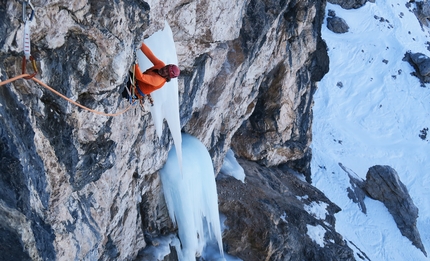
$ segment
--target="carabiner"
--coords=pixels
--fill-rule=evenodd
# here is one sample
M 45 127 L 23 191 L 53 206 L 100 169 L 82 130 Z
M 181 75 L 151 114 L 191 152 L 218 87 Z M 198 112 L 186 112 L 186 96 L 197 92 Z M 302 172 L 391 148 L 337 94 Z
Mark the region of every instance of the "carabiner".
M 31 21 L 33 19 L 34 15 L 34 9 L 33 5 L 32 5 L 30 0 L 26 0 L 28 1 L 23 1 L 23 6 L 22 4 L 23 10 L 22 14 L 23 16 L 23 22 L 25 23 L 27 22 L 27 18 Z M 28 17 L 26 13 L 27 9 L 27 5 L 29 5 L 31 9 L 31 12 L 29 16 Z
M 33 69 L 33 73 L 26 77 L 23 78 L 27 79 L 30 79 L 34 77 L 38 72 L 37 65 L 36 66 L 36 61 L 33 57 L 32 55 L 29 59 L 32 65 Z M 26 74 L 26 58 L 24 55 L 22 62 L 22 74 Z

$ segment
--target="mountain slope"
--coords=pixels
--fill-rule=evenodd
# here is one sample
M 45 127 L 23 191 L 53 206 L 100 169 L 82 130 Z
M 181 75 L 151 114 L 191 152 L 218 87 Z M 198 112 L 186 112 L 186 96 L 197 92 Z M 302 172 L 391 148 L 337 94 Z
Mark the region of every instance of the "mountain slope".
M 322 29 L 322 37 L 327 43 L 330 60 L 330 70 L 321 81 L 315 94 L 312 152 L 312 183 L 326 194 L 328 198 L 340 206 L 343 210 L 336 215 L 337 229 L 346 239 L 351 241 L 372 260 L 428 260 L 425 255 L 400 233 L 392 217 L 382 203 L 366 197 L 364 201 L 367 209 L 367 215 L 362 212 L 359 205 L 348 198 L 347 190 L 352 188 L 349 175 L 365 180 L 368 169 L 375 165 L 388 165 L 396 170 L 401 180 L 406 186 L 413 201 L 419 210 L 417 225 L 425 250 L 430 251 L 430 177 L 427 173 L 430 167 L 429 139 L 420 135 L 430 124 L 429 84 L 422 85 L 417 77 L 411 75 L 415 70 L 410 64 L 402 60 L 407 50 L 415 53 L 420 52 L 429 56 L 428 44 L 429 32 L 427 27 L 422 27 L 414 13 L 415 4 L 407 4 L 402 1 L 377 1 L 373 3 L 367 3 L 359 9 L 344 10 L 338 5 L 327 4 L 326 15 L 331 10 L 335 11 L 337 17 L 343 18 L 349 26 L 349 32 L 342 34 L 336 34 L 328 30 L 325 23 Z

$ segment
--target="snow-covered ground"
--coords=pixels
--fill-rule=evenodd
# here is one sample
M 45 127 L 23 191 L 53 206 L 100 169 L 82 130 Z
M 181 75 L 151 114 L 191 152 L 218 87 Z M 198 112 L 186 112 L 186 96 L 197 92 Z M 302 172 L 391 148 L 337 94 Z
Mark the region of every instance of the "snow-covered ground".
M 327 42 L 330 61 L 330 70 L 321 81 L 315 95 L 312 150 L 313 156 L 311 165 L 313 185 L 323 191 L 331 200 L 343 209 L 336 216 L 336 229 L 347 241 L 351 241 L 372 260 L 430 260 L 405 237 L 401 235 L 391 215 L 381 202 L 366 198 L 367 215 L 362 213 L 358 205 L 348 198 L 346 189 L 350 186 L 348 173 L 340 167 L 339 163 L 362 179 L 366 177 L 367 170 L 374 165 L 389 165 L 397 171 L 401 180 L 406 186 L 415 204 L 419 209 L 419 216 L 417 226 L 426 251 L 430 253 L 430 136 L 423 140 L 419 136 L 422 129 L 430 127 L 430 84 L 422 87 L 418 79 L 410 74 L 415 70 L 402 59 L 407 51 L 420 52 L 430 56 L 426 44 L 430 39 L 427 29 L 423 30 L 416 17 L 405 5 L 407 1 L 394 0 L 388 1 L 377 0 L 376 3 L 368 3 L 360 9 L 346 10 L 337 5 L 327 4 L 326 15 L 330 9 L 346 21 L 350 28 L 346 34 L 336 34 L 328 30 L 325 23 L 322 29 L 322 37 Z

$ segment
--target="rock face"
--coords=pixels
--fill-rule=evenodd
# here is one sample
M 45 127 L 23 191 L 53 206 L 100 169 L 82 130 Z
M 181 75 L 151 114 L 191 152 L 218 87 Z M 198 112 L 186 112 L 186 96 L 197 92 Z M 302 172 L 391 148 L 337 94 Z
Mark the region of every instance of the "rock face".
M 274 166 L 282 164 L 293 166 L 309 177 L 309 168 L 307 164 L 310 158 L 309 144 L 310 140 L 311 113 L 312 97 L 316 87 L 315 82 L 321 79 L 328 70 L 328 61 L 325 44 L 315 32 L 316 28 L 321 25 L 323 11 L 322 6 L 315 4 L 307 5 L 303 2 L 298 2 L 294 5 L 285 5 L 283 13 L 279 13 L 277 17 L 269 16 L 260 18 L 261 12 L 256 9 L 251 9 L 248 17 L 255 19 L 247 21 L 248 24 L 258 23 L 259 20 L 268 21 L 272 20 L 276 22 L 276 27 L 272 28 L 266 26 L 268 35 L 256 36 L 257 30 L 245 32 L 244 38 L 257 40 L 255 47 L 245 49 L 251 51 L 251 57 L 255 56 L 255 62 L 247 72 L 255 75 L 248 81 L 255 86 L 251 88 L 247 98 L 252 97 L 256 98 L 245 108 L 246 112 L 252 112 L 248 119 L 241 124 L 232 141 L 232 147 L 239 156 L 256 161 L 267 166 Z M 261 56 L 254 48 L 261 45 L 264 49 L 268 49 L 272 56 Z M 264 74 L 258 73 L 264 68 L 272 68 Z M 236 87 L 242 89 L 244 85 Z M 254 88 L 259 85 L 259 89 Z M 234 99 L 238 99 L 236 95 Z
M 347 9 L 356 9 L 361 7 L 364 5 L 368 2 L 375 2 L 375 0 L 329 0 L 330 3 L 340 5 L 342 8 Z
M 343 18 L 337 17 L 334 11 L 333 10 L 329 10 L 328 14 L 329 16 L 327 19 L 327 28 L 332 31 L 336 33 L 344 33 L 348 32 L 349 28 L 348 24 L 346 22 Z
M 430 17 L 430 2 L 427 0 L 423 0 L 425 1 L 409 1 L 407 4 L 408 7 L 412 9 L 415 14 L 420 22 L 422 26 L 429 26 L 428 20 Z
M 384 203 L 384 204 L 392 215 L 399 229 L 404 236 L 411 240 L 413 244 L 427 255 L 421 240 L 419 233 L 416 226 L 416 222 L 418 217 L 418 209 L 414 204 L 404 184 L 401 182 L 397 173 L 394 169 L 389 166 L 382 166 L 378 165 L 370 168 L 367 174 L 364 189 L 371 197 Z
M 276 1 L 250 1 L 244 9 L 240 6 L 235 7 L 244 10 L 240 31 L 226 28 L 226 32 L 235 31 L 237 35 L 232 35 L 233 40 L 217 39 L 209 40 L 225 42 L 216 45 L 209 53 L 198 57 L 195 71 L 190 75 L 184 75 L 184 92 L 181 111 L 186 112 L 183 116 L 182 122 L 188 122 L 184 127 L 185 131 L 199 137 L 211 150 L 217 171 L 230 143 L 239 156 L 258 161 L 268 166 L 291 163 L 309 158 L 311 97 L 315 89 L 315 80 L 319 80 L 328 69 L 328 60 L 325 48 L 321 48 L 326 60 L 318 56 L 316 47 L 324 44 L 319 35 L 319 29 L 323 16 L 323 5 L 305 1 L 280 2 Z M 210 67 L 212 72 L 201 75 Z M 193 39 L 200 39 L 200 35 L 194 35 Z
M 429 83 L 430 81 L 430 58 L 424 54 L 422 53 L 417 53 L 407 52 L 404 57 L 403 60 L 408 62 L 415 68 L 416 72 L 412 73 L 418 78 L 419 78 L 422 83 Z
M 267 166 L 284 166 L 309 176 L 310 149 L 312 114 L 312 96 L 317 83 L 329 69 L 325 44 L 319 35 L 324 14 L 325 1 L 274 1 L 145 1 L 137 0 L 115 1 L 96 1 L 32 0 L 35 16 L 31 24 L 32 55 L 36 58 L 39 70 L 38 78 L 63 94 L 95 110 L 114 113 L 128 105 L 119 92 L 124 84 L 127 71 L 134 59 L 133 53 L 145 37 L 160 29 L 167 19 L 174 33 L 181 73 L 179 80 L 181 123 L 184 131 L 198 137 L 210 150 L 216 171 L 220 169 L 224 156 L 231 147 L 242 157 Z M 149 112 L 135 108 L 118 117 L 99 116 L 72 105 L 31 81 L 20 80 L 0 87 L 0 217 L 1 260 L 132 260 L 157 236 L 176 232 L 166 210 L 157 172 L 164 164 L 172 142 L 167 129 L 159 140 Z M 0 76 L 2 80 L 21 74 L 23 26 L 21 1 L 0 1 Z M 349 258 L 350 252 L 335 233 L 333 219 L 328 226 L 310 217 L 305 221 L 312 226 L 319 224 L 327 230 L 326 237 L 335 241 L 322 246 Z M 293 245 L 311 252 L 308 257 L 326 255 L 325 250 L 320 254 L 305 244 L 315 245 L 306 235 L 304 222 L 294 235 L 304 240 Z M 291 203 L 297 207 L 288 222 L 298 222 L 298 218 L 305 215 L 303 202 L 294 199 L 291 191 Z M 261 206 L 261 202 L 247 202 L 249 219 Z M 243 255 L 236 242 L 226 239 L 226 244 L 234 246 L 236 255 Z M 270 243 L 275 246 L 270 255 L 279 259 L 280 244 Z M 337 212 L 336 207 L 324 200 L 330 207 L 329 213 Z M 294 242 L 283 233 L 281 242 Z M 253 183 L 262 177 L 255 175 Z M 259 255 L 268 255 L 265 249 Z M 252 241 L 243 244 L 253 245 Z
M 347 245 L 346 241 L 335 231 L 334 225 L 335 221 L 334 214 L 340 211 L 339 207 L 332 203 L 318 190 L 298 178 L 295 172 L 286 168 L 282 170 L 278 168 L 267 168 L 250 161 L 240 160 L 239 162 L 246 172 L 246 184 L 230 177 L 226 178 L 219 177 L 217 183 L 220 211 L 227 216 L 225 224 L 228 228 L 224 233 L 225 248 L 230 253 L 244 260 L 250 261 L 269 260 L 355 260 L 353 252 Z M 313 228 L 321 228 L 321 242 L 311 237 Z

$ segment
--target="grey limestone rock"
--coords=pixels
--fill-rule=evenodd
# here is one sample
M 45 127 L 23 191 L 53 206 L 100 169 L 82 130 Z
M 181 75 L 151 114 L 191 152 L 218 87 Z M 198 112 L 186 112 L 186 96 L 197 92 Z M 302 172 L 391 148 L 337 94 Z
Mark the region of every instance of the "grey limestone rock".
M 345 20 L 342 18 L 336 16 L 334 17 L 328 17 L 327 20 L 327 28 L 332 31 L 339 34 L 348 32 L 349 28 L 349 27 Z
M 312 112 L 312 96 L 316 89 L 316 84 L 328 70 L 327 48 L 321 38 L 321 27 L 324 17 L 325 1 L 292 0 L 242 1 L 152 1 L 151 5 L 142 0 L 108 1 L 89 0 L 75 1 L 53 0 L 33 0 L 35 19 L 31 26 L 32 53 L 36 56 L 39 69 L 37 77 L 61 93 L 91 108 L 108 112 L 116 112 L 127 105 L 120 93 L 137 49 L 144 38 L 163 28 L 165 19 L 171 25 L 182 75 L 178 79 L 182 131 L 195 136 L 205 144 L 211 154 L 216 171 L 220 169 L 224 156 L 231 147 L 242 157 L 267 166 L 284 165 L 309 177 Z M 134 109 L 114 118 L 95 115 L 70 104 L 31 81 L 20 80 L 0 87 L 0 237 L 9 237 L 13 247 L 1 248 L 0 259 L 8 260 L 11 255 L 23 260 L 132 260 L 158 236 L 177 232 L 168 217 L 157 172 L 164 164 L 173 142 L 166 127 L 159 140 L 149 110 Z M 21 1 L 0 1 L 0 78 L 5 80 L 21 73 L 23 27 Z M 306 214 L 302 203 L 294 199 L 297 209 L 290 210 L 296 217 L 292 220 L 301 226 L 288 241 L 310 252 L 308 257 L 329 255 L 330 249 L 349 259 L 350 251 L 334 230 L 334 221 L 329 213 L 327 231 L 329 241 L 322 252 L 306 235 L 306 227 L 299 219 Z M 265 200 L 263 206 L 269 209 L 277 207 L 275 201 Z M 325 227 L 324 222 L 307 217 L 310 224 Z M 337 211 L 336 207 L 325 199 L 330 213 Z M 271 252 L 274 257 L 283 251 L 275 241 L 277 248 Z M 231 231 L 240 235 L 240 229 Z M 297 236 L 304 242 L 295 242 Z
M 408 1 L 407 5 L 415 14 L 421 25 L 422 26 L 429 26 L 430 10 L 430 2 L 427 0 L 423 0 L 425 1 Z
M 421 53 L 411 53 L 411 61 L 418 67 L 420 75 L 424 77 L 426 77 L 430 75 L 430 58 L 427 56 Z
M 344 239 L 335 230 L 335 219 L 334 214 L 341 210 L 338 206 L 328 200 L 323 193 L 306 182 L 298 178 L 300 175 L 291 169 L 274 167 L 270 168 L 259 165 L 254 162 L 239 159 L 239 162 L 244 169 L 246 174 L 245 184 L 231 177 L 223 178 L 219 177 L 217 181 L 217 187 L 219 194 L 219 200 L 220 212 L 227 216 L 225 224 L 228 228 L 224 233 L 224 243 L 226 252 L 247 261 L 276 260 L 355 260 L 353 252 Z M 309 237 L 307 232 L 310 227 L 320 227 L 324 230 L 323 243 L 319 244 Z M 308 206 L 312 206 L 322 210 L 325 215 L 316 215 Z
M 410 240 L 418 248 L 426 255 L 427 255 L 424 247 L 421 241 L 420 235 L 416 225 L 418 214 L 418 209 L 414 204 L 405 186 L 401 181 L 396 171 L 389 166 L 376 165 L 370 168 L 367 173 L 364 189 L 371 198 L 381 201 L 387 208 L 393 217 L 401 233 Z
M 375 0 L 329 0 L 327 1 L 333 4 L 337 4 L 341 6 L 342 8 L 347 9 L 356 9 L 361 7 L 368 2 L 375 2 Z
M 408 62 L 414 67 L 415 71 L 414 75 L 419 78 L 421 82 L 426 83 L 430 82 L 430 58 L 424 54 L 422 53 L 417 53 L 407 52 L 404 57 L 403 60 Z

